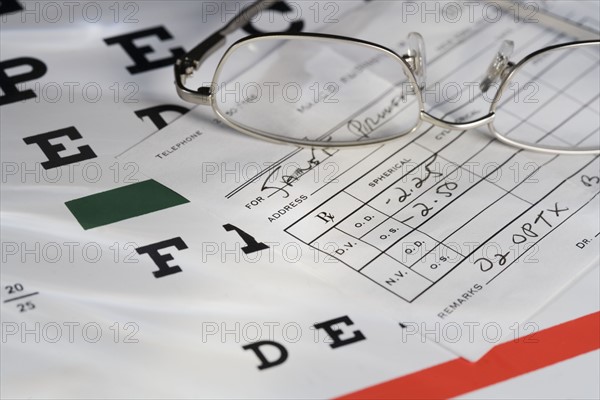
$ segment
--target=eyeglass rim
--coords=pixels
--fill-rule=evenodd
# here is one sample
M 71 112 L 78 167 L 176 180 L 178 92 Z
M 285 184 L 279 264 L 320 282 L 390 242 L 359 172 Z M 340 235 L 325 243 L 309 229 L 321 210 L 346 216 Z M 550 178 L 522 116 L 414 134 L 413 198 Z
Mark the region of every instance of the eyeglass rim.
M 543 48 L 530 53 L 513 66 L 508 74 L 503 78 L 498 90 L 495 95 L 490 107 L 490 114 L 496 114 L 496 110 L 505 91 L 512 79 L 528 62 L 542 54 L 564 49 L 582 47 L 587 46 L 600 45 L 600 40 L 585 40 L 553 45 Z M 600 149 L 591 147 L 571 149 L 553 146 L 537 145 L 529 144 L 511 139 L 498 132 L 494 125 L 495 118 L 492 118 L 488 125 L 490 131 L 494 137 L 503 143 L 526 150 L 534 151 L 553 154 L 592 155 L 600 154 Z
M 418 88 L 418 84 L 413 72 L 409 65 L 402 57 L 392 50 L 384 46 L 369 41 L 331 34 L 299 32 L 301 33 L 272 33 L 251 35 L 241 39 L 232 44 L 224 54 L 219 62 L 212 81 L 216 85 L 224 65 L 234 51 L 248 42 L 275 39 L 290 39 L 295 40 L 308 39 L 325 41 L 326 40 L 334 40 L 352 43 L 382 51 L 401 63 L 412 86 Z M 301 147 L 324 148 L 337 148 L 360 147 L 385 143 L 410 134 L 418 130 L 424 121 L 419 114 L 416 123 L 411 129 L 389 137 L 363 140 L 336 142 L 331 142 L 290 138 L 249 129 L 231 120 L 220 111 L 215 97 L 211 90 L 209 101 L 212 108 L 219 118 L 229 126 L 248 135 L 279 144 L 293 144 Z M 423 112 L 424 106 L 421 89 L 415 93 L 418 102 L 419 112 Z
M 385 143 L 413 133 L 419 129 L 424 121 L 439 127 L 457 130 L 465 130 L 487 125 L 492 135 L 502 143 L 526 150 L 556 154 L 573 154 L 577 155 L 594 154 L 600 154 L 600 149 L 594 148 L 568 149 L 550 146 L 540 146 L 524 143 L 510 139 L 500 133 L 495 129 L 494 124 L 497 107 L 502 95 L 516 73 L 530 60 L 544 53 L 567 48 L 573 48 L 600 44 L 600 40 L 593 40 L 577 41 L 549 46 L 532 52 L 511 67 L 509 73 L 502 77 L 498 90 L 491 104 L 487 115 L 476 120 L 465 123 L 453 123 L 439 119 L 428 114 L 425 110 L 422 91 L 418 84 L 413 70 L 403 57 L 394 51 L 382 45 L 368 41 L 349 37 L 329 34 L 317 33 L 300 32 L 296 33 L 271 33 L 251 35 L 238 40 L 229 47 L 218 63 L 213 79 L 213 83 L 217 82 L 224 65 L 233 52 L 250 41 L 268 40 L 273 38 L 288 39 L 336 40 L 358 44 L 384 52 L 401 63 L 411 84 L 417 89 L 415 94 L 417 98 L 419 110 L 419 116 L 413 128 L 395 135 L 383 138 L 340 142 L 330 142 L 290 138 L 250 129 L 231 120 L 218 109 L 216 101 L 211 89 L 208 100 L 215 114 L 227 125 L 241 132 L 260 139 L 281 144 L 292 144 L 301 147 L 324 148 L 337 148 L 360 147 Z

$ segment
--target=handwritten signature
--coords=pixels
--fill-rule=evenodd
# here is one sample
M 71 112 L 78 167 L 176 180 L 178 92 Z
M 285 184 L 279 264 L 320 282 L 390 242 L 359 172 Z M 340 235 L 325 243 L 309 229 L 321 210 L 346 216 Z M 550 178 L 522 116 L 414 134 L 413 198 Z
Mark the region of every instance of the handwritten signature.
M 351 133 L 365 137 L 367 137 L 392 115 L 401 105 L 406 103 L 406 97 L 402 94 L 397 96 L 393 97 L 388 105 L 374 117 L 368 117 L 361 120 L 354 119 L 349 121 L 347 125 L 348 129 Z
M 261 192 L 267 191 L 271 191 L 268 197 L 271 197 L 280 192 L 284 198 L 288 198 L 290 195 L 287 188 L 291 187 L 305 175 L 319 166 L 324 161 L 336 154 L 338 151 L 329 151 L 325 149 L 317 150 L 311 148 L 310 159 L 305 162 L 306 166 L 297 168 L 290 174 L 281 174 L 282 170 L 282 166 L 278 166 L 270 173 L 268 175 L 262 185 Z

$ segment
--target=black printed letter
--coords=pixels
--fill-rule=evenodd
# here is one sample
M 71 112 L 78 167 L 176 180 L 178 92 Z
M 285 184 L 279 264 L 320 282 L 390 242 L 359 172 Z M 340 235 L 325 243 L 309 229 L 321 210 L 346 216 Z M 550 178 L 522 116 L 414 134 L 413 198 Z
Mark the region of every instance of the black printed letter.
M 135 111 L 136 116 L 143 120 L 144 117 L 149 117 L 150 119 L 155 125 L 159 130 L 165 127 L 167 123 L 161 116 L 162 113 L 171 111 L 181 113 L 179 114 L 184 114 L 190 110 L 182 106 L 174 105 L 161 105 Z
M 160 270 L 152 272 L 156 279 L 183 271 L 179 266 L 169 266 L 167 262 L 173 260 L 173 256 L 169 253 L 163 255 L 158 252 L 158 250 L 170 247 L 174 247 L 180 250 L 187 249 L 188 247 L 180 237 L 175 238 L 156 243 L 135 249 L 138 254 L 148 254 Z
M 49 169 L 78 162 L 97 157 L 89 145 L 77 147 L 78 153 L 63 157 L 58 154 L 66 149 L 62 143 L 51 144 L 50 140 L 65 136 L 72 140 L 81 139 L 82 137 L 75 127 L 70 127 L 28 137 L 23 139 L 26 144 L 37 144 L 41 149 L 48 159 L 48 161 L 40 163 L 44 169 Z
M 279 1 L 266 8 L 268 9 L 276 11 L 283 13 L 288 12 L 293 10 L 290 6 L 283 1 Z M 294 21 L 286 31 L 283 31 L 283 33 L 297 33 L 302 31 L 304 27 L 304 21 L 300 20 L 298 21 Z M 243 30 L 250 34 L 255 34 L 266 33 L 259 30 L 250 22 L 244 26 Z
M 261 341 L 250 344 L 241 347 L 245 350 L 253 350 L 261 362 L 261 366 L 260 364 L 257 369 L 261 370 L 279 365 L 286 361 L 288 356 L 288 353 L 284 346 L 276 342 L 272 341 Z M 279 359 L 273 361 L 269 361 L 265 356 L 260 349 L 260 347 L 265 345 L 272 346 L 278 349 L 280 353 Z
M 0 15 L 20 11 L 24 8 L 19 4 L 19 2 L 15 0 L 4 0 L 0 1 Z
M 0 87 L 4 93 L 0 98 L 0 106 L 3 105 L 25 100 L 35 98 L 37 94 L 32 90 L 27 90 L 19 91 L 16 84 L 39 78 L 47 72 L 47 67 L 43 62 L 37 59 L 29 57 L 24 57 L 5 61 L 0 63 Z M 32 70 L 21 74 L 10 76 L 6 73 L 6 70 L 22 66 L 29 66 Z
M 350 344 L 359 341 L 366 339 L 364 335 L 359 331 L 353 331 L 353 336 L 344 340 L 339 337 L 345 332 L 332 326 L 343 323 L 349 326 L 354 324 L 348 316 L 337 318 L 332 320 L 321 323 L 316 324 L 313 326 L 317 329 L 324 329 L 327 334 L 334 341 L 330 345 L 331 348 L 335 348 Z
M 255 238 L 242 230 L 231 224 L 222 225 L 226 231 L 234 231 L 238 233 L 242 239 L 247 245 L 240 249 L 246 254 L 250 254 L 270 248 L 269 246 L 261 242 L 257 242 Z
M 181 48 L 171 48 L 172 57 L 151 61 L 146 58 L 146 54 L 154 52 L 153 48 L 149 45 L 138 47 L 134 44 L 135 40 L 143 37 L 156 36 L 162 40 L 172 39 L 171 35 L 163 26 L 153 28 L 105 39 L 104 40 L 107 45 L 120 44 L 127 53 L 134 61 L 135 65 L 126 68 L 131 74 L 135 74 L 171 65 L 175 62 L 176 59 L 184 55 L 185 51 Z

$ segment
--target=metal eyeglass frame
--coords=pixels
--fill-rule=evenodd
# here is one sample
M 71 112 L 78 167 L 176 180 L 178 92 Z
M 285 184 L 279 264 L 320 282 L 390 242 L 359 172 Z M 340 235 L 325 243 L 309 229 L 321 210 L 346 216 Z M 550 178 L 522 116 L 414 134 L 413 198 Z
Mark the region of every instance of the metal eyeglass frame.
M 515 74 L 531 59 L 543 53 L 563 49 L 580 47 L 600 43 L 598 39 L 578 41 L 550 46 L 531 53 L 517 63 L 510 62 L 508 57 L 512 51 L 512 42 L 506 41 L 488 69 L 486 77 L 480 86 L 484 92 L 493 84 L 500 84 L 493 100 L 488 114 L 475 120 L 464 122 L 456 122 L 446 121 L 433 116 L 425 111 L 421 83 L 424 79 L 425 59 L 421 36 L 412 32 L 408 37 L 413 44 L 406 55 L 402 56 L 387 48 L 371 42 L 343 36 L 313 33 L 274 33 L 251 35 L 235 42 L 225 53 L 219 63 L 212 82 L 216 82 L 225 62 L 233 51 L 249 42 L 274 38 L 283 39 L 332 40 L 349 42 L 369 47 L 385 53 L 402 63 L 413 88 L 419 104 L 420 116 L 415 126 L 409 130 L 390 137 L 349 142 L 332 142 L 286 138 L 255 130 L 251 130 L 230 120 L 222 114 L 216 105 L 213 88 L 204 86 L 195 91 L 185 86 L 186 79 L 192 75 L 208 57 L 225 44 L 226 36 L 246 24 L 249 20 L 272 4 L 272 0 L 258 0 L 238 14 L 224 27 L 206 39 L 181 58 L 176 61 L 174 68 L 177 93 L 183 100 L 200 105 L 210 105 L 223 122 L 235 129 L 249 135 L 279 143 L 293 144 L 302 147 L 324 148 L 331 147 L 351 147 L 386 142 L 414 132 L 425 122 L 445 129 L 458 130 L 468 130 L 487 125 L 490 131 L 499 141 L 521 149 L 557 154 L 600 154 L 600 148 L 586 148 L 570 149 L 547 146 L 538 146 L 509 139 L 496 131 L 494 127 L 495 112 L 504 91 Z M 593 33 L 573 25 L 560 26 L 576 37 L 595 37 Z M 545 21 L 550 24 L 556 21 Z

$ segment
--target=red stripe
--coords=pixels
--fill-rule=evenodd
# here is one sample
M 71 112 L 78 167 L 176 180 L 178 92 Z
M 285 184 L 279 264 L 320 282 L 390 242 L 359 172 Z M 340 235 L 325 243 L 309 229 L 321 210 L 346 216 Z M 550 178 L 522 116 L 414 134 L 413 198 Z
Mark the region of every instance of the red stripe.
M 546 329 L 519 339 L 496 346 L 479 361 L 472 363 L 460 358 L 444 363 L 377 385 L 341 397 L 337 400 L 358 399 L 434 399 L 455 397 L 580 355 L 600 348 L 600 311 L 592 314 Z

